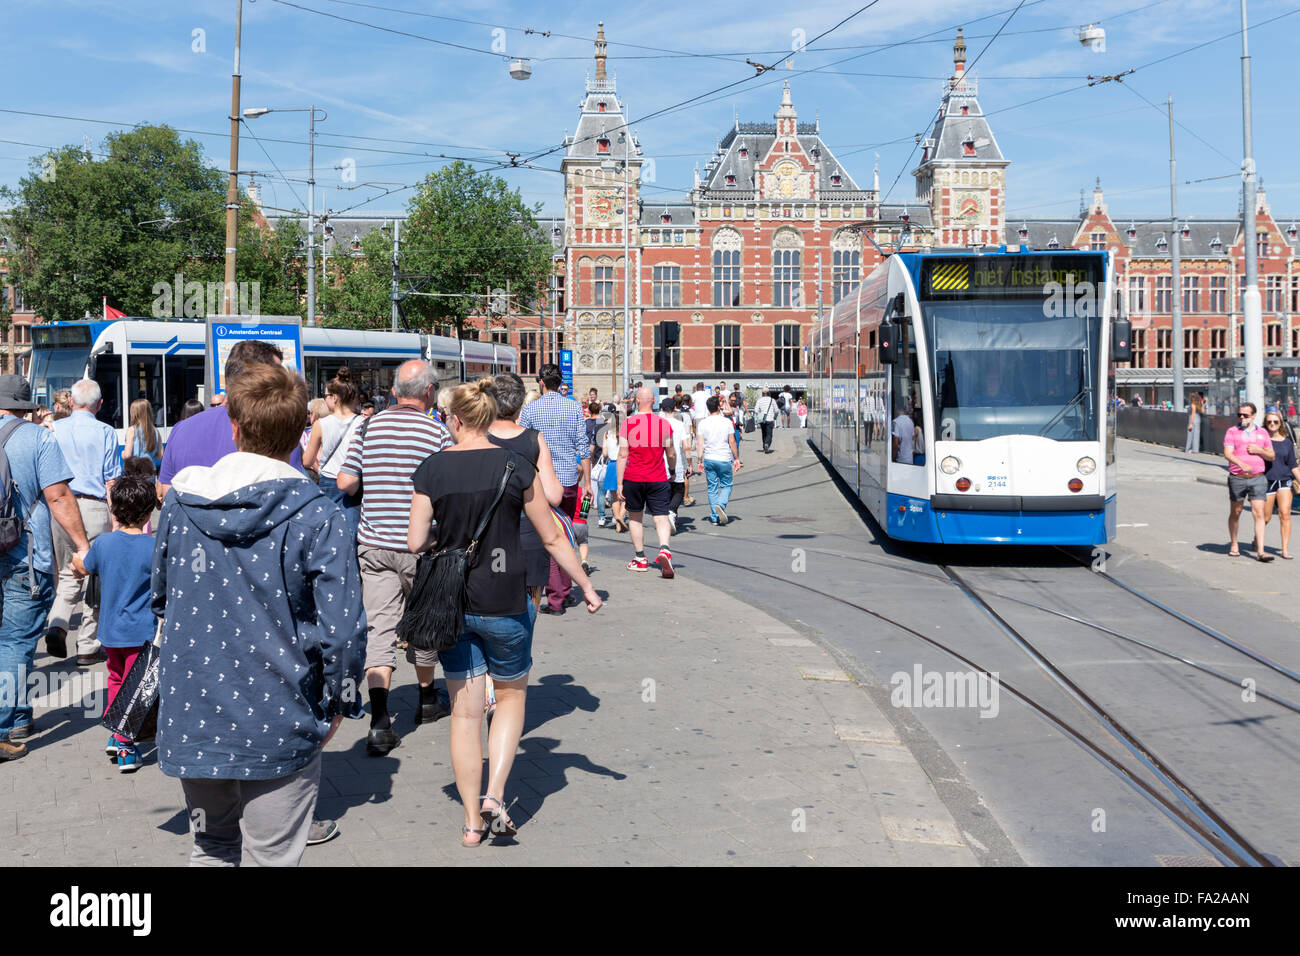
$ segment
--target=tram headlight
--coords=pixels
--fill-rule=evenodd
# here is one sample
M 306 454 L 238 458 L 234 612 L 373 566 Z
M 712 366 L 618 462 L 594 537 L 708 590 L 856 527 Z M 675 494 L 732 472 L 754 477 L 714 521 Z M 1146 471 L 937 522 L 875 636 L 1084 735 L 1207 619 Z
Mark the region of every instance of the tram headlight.
M 944 457 L 939 465 L 944 474 L 951 475 L 956 474 L 961 467 L 961 463 L 959 459 L 953 456 Z
M 1096 470 L 1096 463 L 1093 458 L 1086 456 L 1079 459 L 1076 464 L 1077 469 L 1080 474 L 1085 476 L 1090 475 Z

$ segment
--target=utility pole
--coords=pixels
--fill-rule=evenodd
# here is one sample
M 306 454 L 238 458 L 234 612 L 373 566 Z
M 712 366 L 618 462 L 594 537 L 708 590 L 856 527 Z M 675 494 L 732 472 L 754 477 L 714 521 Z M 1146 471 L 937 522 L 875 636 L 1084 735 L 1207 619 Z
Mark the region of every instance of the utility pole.
M 237 1 L 234 65 L 232 76 L 232 90 L 229 180 L 226 205 L 226 228 L 224 285 L 222 314 L 231 315 L 236 291 L 237 229 L 239 205 L 238 178 L 238 144 L 240 113 L 240 58 L 242 23 L 242 0 Z
M 393 224 L 392 278 L 391 289 L 391 329 L 394 333 L 399 330 L 399 294 L 398 287 L 399 283 L 398 274 L 400 220 L 394 219 Z
M 308 193 L 307 280 L 307 327 L 315 326 L 315 241 L 314 192 L 315 188 L 314 171 L 315 104 L 309 106 L 309 150 Z
M 630 246 L 630 151 L 632 143 L 632 135 L 625 118 L 625 130 L 623 136 L 625 143 L 624 178 L 625 194 L 624 210 L 625 216 L 623 235 L 624 267 L 624 331 L 623 354 L 623 392 L 627 392 L 631 385 L 630 368 L 630 346 L 631 342 L 630 277 L 631 269 Z
M 1262 415 L 1264 411 L 1263 398 L 1263 337 L 1261 300 L 1258 287 L 1256 236 L 1256 216 L 1257 188 L 1252 140 L 1251 80 L 1246 0 L 1241 1 L 1243 126 L 1243 232 L 1245 260 L 1245 287 L 1242 301 L 1246 388 L 1246 401 L 1252 402 Z
M 1172 94 L 1167 102 L 1170 149 L 1171 229 L 1172 233 L 1171 248 L 1171 283 L 1173 287 L 1173 298 L 1171 304 L 1172 330 L 1172 341 L 1173 406 L 1176 411 L 1184 411 L 1184 365 L 1180 244 L 1181 235 L 1177 209 L 1176 166 L 1174 143 L 1174 126 L 1172 108 Z

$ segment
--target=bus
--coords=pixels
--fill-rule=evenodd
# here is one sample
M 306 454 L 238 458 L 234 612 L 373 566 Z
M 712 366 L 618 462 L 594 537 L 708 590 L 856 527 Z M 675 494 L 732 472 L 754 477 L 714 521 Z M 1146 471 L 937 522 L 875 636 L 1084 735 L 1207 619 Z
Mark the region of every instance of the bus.
M 104 399 L 98 418 L 124 434 L 131 402 L 143 397 L 150 401 L 163 442 L 181 414 L 186 401 L 205 393 L 205 320 L 152 320 L 128 318 L 109 321 L 58 322 L 34 325 L 27 371 L 33 402 L 51 406 L 54 393 L 88 377 L 100 383 Z M 303 326 L 301 333 L 304 377 L 311 395 L 320 395 L 341 366 L 346 365 L 363 396 L 388 395 L 398 366 L 411 359 L 424 359 L 434 366 L 440 388 L 501 371 L 518 371 L 518 353 L 510 346 L 408 332 L 367 331 Z

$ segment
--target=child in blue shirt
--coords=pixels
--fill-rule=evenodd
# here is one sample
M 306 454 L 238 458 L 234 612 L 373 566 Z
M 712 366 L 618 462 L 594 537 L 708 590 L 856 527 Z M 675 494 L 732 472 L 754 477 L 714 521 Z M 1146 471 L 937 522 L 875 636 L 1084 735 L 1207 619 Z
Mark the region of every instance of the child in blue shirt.
M 152 479 L 128 474 L 114 482 L 109 493 L 111 514 L 118 529 L 95 538 L 84 562 L 74 557 L 74 566 L 78 574 L 96 573 L 100 576 L 101 594 L 98 636 L 107 657 L 108 681 L 108 702 L 110 706 L 140 652 L 153 638 L 157 622 L 150 605 L 154 538 L 143 531 L 156 504 L 156 495 Z M 141 755 L 135 742 L 115 734 L 110 736 L 106 749 L 121 773 L 133 773 L 140 767 Z

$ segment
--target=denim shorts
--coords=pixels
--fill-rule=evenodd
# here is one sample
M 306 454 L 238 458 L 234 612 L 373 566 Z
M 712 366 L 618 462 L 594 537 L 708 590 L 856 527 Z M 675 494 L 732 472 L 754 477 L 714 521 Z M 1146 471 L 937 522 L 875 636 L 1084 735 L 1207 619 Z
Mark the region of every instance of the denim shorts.
M 536 609 L 529 598 L 525 613 L 511 616 L 485 616 L 466 613 L 463 617 L 463 628 L 459 639 L 453 647 L 439 655 L 447 680 L 467 680 L 487 673 L 495 681 L 508 682 L 520 679 L 527 675 L 532 666 L 531 649 Z

